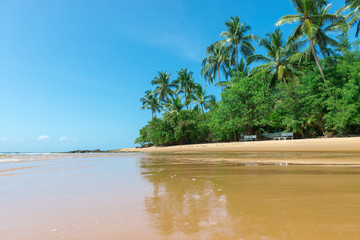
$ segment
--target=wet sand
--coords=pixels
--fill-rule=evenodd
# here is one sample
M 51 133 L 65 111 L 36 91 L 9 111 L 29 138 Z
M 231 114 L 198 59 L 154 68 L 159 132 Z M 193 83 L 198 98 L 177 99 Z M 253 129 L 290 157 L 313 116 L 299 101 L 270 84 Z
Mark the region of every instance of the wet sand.
M 360 167 L 356 165 L 301 165 L 284 164 L 292 159 L 317 159 L 322 162 L 330 158 L 358 162 L 360 158 L 360 152 L 334 152 L 317 154 L 298 152 L 244 152 L 210 153 L 201 152 L 193 154 L 184 153 L 85 154 L 56 154 L 27 156 L 17 155 L 0 157 L 0 240 L 45 240 L 58 239 L 95 240 L 142 239 L 147 240 L 168 239 L 172 240 L 193 239 L 248 239 L 252 240 L 265 239 L 301 240 L 306 239 L 360 239 Z

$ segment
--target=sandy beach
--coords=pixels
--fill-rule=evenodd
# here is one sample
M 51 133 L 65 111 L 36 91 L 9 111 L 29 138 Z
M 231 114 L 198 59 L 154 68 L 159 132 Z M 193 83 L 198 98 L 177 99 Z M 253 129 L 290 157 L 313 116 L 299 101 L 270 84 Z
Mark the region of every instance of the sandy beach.
M 116 152 L 132 152 L 155 153 L 185 153 L 208 152 L 360 152 L 360 137 L 350 137 L 346 138 L 320 138 L 312 139 L 280 140 L 245 142 L 215 143 L 186 145 L 163 147 L 135 148 L 117 149 Z
M 208 152 L 183 153 L 75 153 L 39 154 L 5 154 L 0 162 L 0 204 L 2 208 L 0 222 L 0 232 L 1 240 L 92 240 L 105 239 L 109 240 L 128 239 L 156 240 L 161 239 L 177 240 L 204 239 L 226 240 L 231 239 L 289 239 L 293 240 L 314 239 L 334 240 L 343 239 L 360 239 L 360 210 L 359 206 L 360 192 L 360 164 L 345 165 L 352 161 L 360 163 L 360 152 Z M 335 161 L 344 165 L 290 165 L 285 163 L 300 161 L 322 162 Z

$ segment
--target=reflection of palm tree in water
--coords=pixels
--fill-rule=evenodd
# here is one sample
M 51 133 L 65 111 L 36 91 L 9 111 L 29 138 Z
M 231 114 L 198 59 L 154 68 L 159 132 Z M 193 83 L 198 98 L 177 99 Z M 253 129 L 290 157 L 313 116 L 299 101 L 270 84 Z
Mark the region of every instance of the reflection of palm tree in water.
M 210 233 L 206 229 L 211 227 L 215 227 L 220 230 L 230 226 L 224 226 L 227 221 L 223 221 L 227 218 L 226 201 L 226 197 L 218 189 L 216 185 L 207 180 L 203 180 L 200 175 L 198 179 L 190 170 L 189 165 L 166 165 L 160 160 L 149 160 L 145 159 L 140 163 L 143 170 L 144 178 L 153 184 L 153 192 L 151 196 L 146 197 L 145 202 L 146 210 L 149 214 L 152 223 L 157 230 L 166 235 L 177 234 L 204 234 L 208 235 Z
M 351 209 L 342 210 L 343 199 L 348 198 L 349 204 L 356 204 L 358 200 L 358 195 L 349 196 L 349 192 L 343 191 L 349 186 L 356 187 L 357 174 L 347 176 L 342 169 L 324 167 L 300 166 L 285 167 L 279 166 L 245 166 L 239 163 L 239 159 L 255 161 L 262 159 L 287 159 L 304 157 L 304 153 L 276 153 L 239 153 L 231 155 L 222 154 L 152 155 L 148 159 L 144 157 L 140 163 L 141 171 L 144 177 L 152 186 L 152 191 L 145 199 L 145 206 L 151 222 L 156 230 L 167 239 L 257 239 L 303 239 L 306 232 L 306 239 L 318 239 L 317 236 L 325 236 L 321 239 L 348 239 L 341 237 L 346 233 L 335 229 L 346 229 L 350 226 L 354 226 L 353 233 L 357 234 L 358 214 Z M 328 198 L 334 191 L 345 193 L 343 197 Z M 328 226 L 325 232 L 323 226 Z M 308 153 L 311 158 L 313 153 Z M 339 216 L 333 218 L 327 216 Z M 231 161 L 233 157 L 236 161 Z

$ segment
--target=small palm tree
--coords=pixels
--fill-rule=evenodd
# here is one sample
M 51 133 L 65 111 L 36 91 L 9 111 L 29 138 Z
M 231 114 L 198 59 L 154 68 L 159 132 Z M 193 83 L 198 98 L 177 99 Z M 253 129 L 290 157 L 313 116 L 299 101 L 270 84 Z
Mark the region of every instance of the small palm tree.
M 185 97 L 185 104 L 187 108 L 188 109 L 190 101 L 189 102 L 189 97 L 195 84 L 193 80 L 193 72 L 189 71 L 185 68 L 186 69 L 181 69 L 178 73 L 178 77 L 176 81 L 175 81 L 178 85 L 178 89 L 179 91 L 184 93 Z
M 185 106 L 182 102 L 182 98 L 180 98 L 177 96 L 172 96 L 169 102 L 166 103 L 165 107 L 167 108 L 165 111 L 164 116 L 164 120 L 168 121 L 169 120 L 170 120 L 180 113 L 183 109 Z
M 326 79 L 319 61 L 315 48 L 316 35 L 320 27 L 319 24 L 323 25 L 329 22 L 332 23 L 340 18 L 339 15 L 329 13 L 330 8 L 332 4 L 327 4 L 327 0 L 289 0 L 294 4 L 297 14 L 291 15 L 287 15 L 280 18 L 276 24 L 279 26 L 284 24 L 299 23 L 291 35 L 290 40 L 294 40 L 298 39 L 302 36 L 304 36 L 309 40 L 312 53 L 324 82 L 326 81 Z M 320 9 L 324 9 L 321 12 Z
M 252 69 L 251 73 L 259 72 L 259 70 L 268 72 L 273 74 L 271 85 L 275 84 L 276 80 L 282 80 L 285 84 L 287 83 L 286 78 L 290 78 L 294 76 L 294 66 L 294 57 L 298 52 L 299 47 L 301 46 L 301 42 L 296 43 L 290 42 L 286 42 L 283 38 L 283 36 L 279 28 L 270 34 L 267 34 L 264 38 L 259 41 L 259 45 L 265 48 L 267 52 L 266 56 L 260 55 L 253 55 L 248 58 L 249 63 L 256 62 L 262 62 L 266 63 Z
M 196 84 L 196 87 L 194 88 L 193 95 L 193 102 L 196 103 L 196 108 L 201 110 L 201 111 L 203 114 L 204 119 L 206 119 L 204 110 L 206 110 L 210 108 L 210 106 L 213 106 L 215 101 L 215 96 L 213 95 L 207 95 L 206 93 L 207 85 L 204 89 L 201 84 Z
M 243 59 L 245 58 L 241 58 L 239 63 L 238 66 L 234 66 L 234 64 L 228 63 L 227 64 L 228 69 L 227 72 L 228 73 L 226 77 L 228 81 L 228 78 L 230 78 L 230 81 L 233 76 L 234 76 L 236 72 L 240 72 L 246 74 L 244 75 L 248 75 L 249 73 L 249 66 L 248 68 L 249 63 L 248 60 Z M 229 81 L 224 82 L 224 81 L 215 85 L 227 86 L 229 83 Z
M 145 96 L 140 99 L 141 102 L 143 106 L 142 107 L 143 111 L 144 109 L 148 109 L 152 111 L 152 115 L 153 119 L 155 117 L 156 119 L 156 113 L 161 111 L 162 107 L 160 100 L 158 97 L 158 95 L 148 90 L 148 91 L 145 92 Z
M 239 51 L 243 57 L 247 58 L 255 53 L 255 47 L 250 43 L 258 37 L 252 34 L 245 35 L 252 29 L 249 25 L 240 22 L 240 18 L 237 16 L 235 17 L 231 17 L 230 20 L 225 23 L 227 30 L 222 32 L 220 36 L 226 38 L 221 42 L 228 44 L 231 48 L 231 56 L 235 55 L 236 60 L 236 70 L 239 71 Z
M 163 72 L 158 72 L 158 74 L 151 83 L 152 85 L 156 85 L 156 90 L 155 88 L 154 93 L 158 94 L 161 101 L 165 102 L 169 102 L 170 100 L 169 96 L 173 96 L 174 92 L 173 89 L 177 88 L 177 84 L 174 82 L 170 82 L 170 78 L 171 74 L 169 74 L 165 71 Z
M 201 72 L 207 82 L 211 83 L 215 83 L 216 73 L 218 76 L 218 80 L 219 84 L 221 82 L 220 78 L 220 74 L 221 70 L 223 72 L 225 76 L 228 76 L 228 60 L 230 57 L 230 52 L 231 48 L 219 42 L 215 42 L 215 43 L 211 45 L 207 48 L 206 52 L 208 56 L 202 61 L 202 65 L 203 67 L 201 71 Z M 222 89 L 220 85 L 220 89 L 222 93 Z

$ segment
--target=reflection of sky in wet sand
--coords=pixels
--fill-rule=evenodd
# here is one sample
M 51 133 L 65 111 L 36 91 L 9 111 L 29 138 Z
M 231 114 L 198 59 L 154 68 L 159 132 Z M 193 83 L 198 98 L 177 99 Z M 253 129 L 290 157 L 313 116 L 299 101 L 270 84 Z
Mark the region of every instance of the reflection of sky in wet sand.
M 273 153 L 255 154 L 251 153 L 237 154 L 218 154 L 156 154 L 152 155 L 138 154 L 62 154 L 22 156 L 17 154 L 17 160 L 1 161 L 0 166 L 0 232 L 1 240 L 26 239 L 109 239 L 258 239 L 360 239 L 360 168 L 355 165 L 347 166 L 323 166 L 285 165 L 286 159 L 311 159 L 311 154 L 293 153 L 279 154 Z M 360 156 L 353 153 L 340 153 L 332 154 L 322 153 L 313 157 L 323 162 L 328 158 L 351 159 L 359 160 Z M 271 159 L 266 163 L 257 162 L 259 159 Z M 272 160 L 281 159 L 280 163 Z

